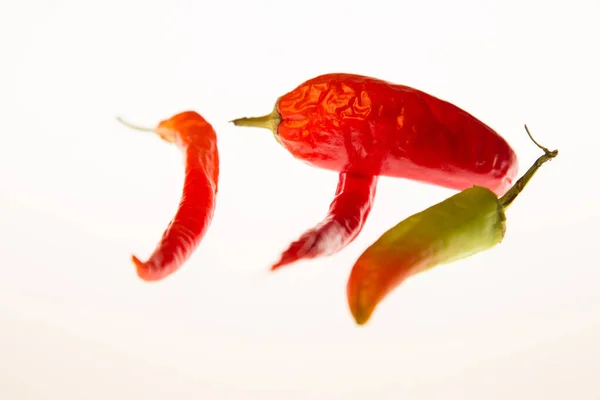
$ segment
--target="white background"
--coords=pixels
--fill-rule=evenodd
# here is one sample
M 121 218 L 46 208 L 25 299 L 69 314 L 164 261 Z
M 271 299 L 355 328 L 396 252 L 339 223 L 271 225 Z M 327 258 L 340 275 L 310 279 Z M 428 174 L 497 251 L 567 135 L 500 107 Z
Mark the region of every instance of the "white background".
M 599 1 L 282 1 L 2 1 L 0 6 L 0 398 L 5 399 L 489 399 L 600 399 L 600 347 L 599 176 Z M 508 232 L 502 245 L 469 259 L 430 271 L 406 282 L 381 304 L 367 327 L 356 327 L 346 305 L 345 284 L 352 264 L 368 245 L 399 221 L 455 192 L 401 179 L 381 178 L 373 211 L 360 237 L 337 256 L 293 265 L 273 275 L 267 269 L 292 240 L 323 217 L 333 196 L 338 175 L 304 165 L 280 147 L 268 131 L 233 127 L 228 120 L 270 112 L 277 97 L 316 75 L 331 72 L 359 73 L 413 86 L 461 106 L 500 132 L 518 152 L 522 173 L 541 153 L 528 139 L 522 127 L 525 122 L 543 145 L 561 150 L 558 158 L 545 165 L 508 212 Z M 217 129 L 221 159 L 220 190 L 215 218 L 205 240 L 183 270 L 161 282 L 151 285 L 138 280 L 129 255 L 148 256 L 177 208 L 183 180 L 183 167 L 179 151 L 154 135 L 128 130 L 115 122 L 116 114 L 146 126 L 189 108 L 202 113 Z

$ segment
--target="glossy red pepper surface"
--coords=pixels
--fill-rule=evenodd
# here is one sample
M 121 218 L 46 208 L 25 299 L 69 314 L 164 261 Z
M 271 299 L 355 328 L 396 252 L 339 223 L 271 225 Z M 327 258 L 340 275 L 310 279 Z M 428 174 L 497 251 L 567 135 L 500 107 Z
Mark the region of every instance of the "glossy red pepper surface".
M 326 218 L 314 227 L 301 235 L 299 239 L 292 243 L 282 255 L 280 260 L 271 269 L 276 269 L 299 260 L 333 255 L 351 243 L 358 235 L 364 226 L 373 204 L 378 178 L 374 176 L 367 177 L 360 175 L 355 175 L 342 172 L 339 176 L 335 197 L 331 204 Z

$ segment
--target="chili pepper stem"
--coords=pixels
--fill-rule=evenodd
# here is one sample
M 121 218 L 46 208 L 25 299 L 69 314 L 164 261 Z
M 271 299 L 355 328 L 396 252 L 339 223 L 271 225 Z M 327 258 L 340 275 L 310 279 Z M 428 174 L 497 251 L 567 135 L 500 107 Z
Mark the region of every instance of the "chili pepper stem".
M 132 124 L 128 122 L 119 116 L 116 121 L 118 121 L 127 127 L 134 130 L 145 132 L 150 132 L 155 133 L 159 136 L 164 140 L 170 143 L 176 143 L 176 132 L 169 126 L 164 126 L 164 120 L 158 127 L 153 129 L 151 128 L 143 127 Z
M 276 137 L 278 136 L 278 128 L 281 118 L 276 105 L 271 113 L 263 116 L 257 117 L 246 117 L 235 119 L 231 121 L 234 125 L 239 126 L 254 127 L 263 128 L 271 130 Z
M 115 118 L 122 124 L 126 126 L 131 129 L 139 131 L 148 132 L 155 132 L 155 130 L 150 128 L 138 126 L 130 123 L 119 116 Z
M 516 183 L 506 194 L 499 199 L 500 203 L 503 207 L 506 210 L 523 190 L 529 181 L 544 163 L 554 158 L 558 155 L 558 150 L 549 151 L 546 147 L 542 146 L 534 139 L 526 124 L 525 129 L 528 135 L 535 145 L 544 151 L 544 155 L 540 156 L 521 178 Z

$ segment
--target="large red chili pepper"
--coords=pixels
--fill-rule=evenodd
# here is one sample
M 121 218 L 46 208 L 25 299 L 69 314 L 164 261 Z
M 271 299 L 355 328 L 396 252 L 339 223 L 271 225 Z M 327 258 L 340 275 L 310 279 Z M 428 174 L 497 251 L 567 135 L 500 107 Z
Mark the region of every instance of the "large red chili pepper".
M 161 122 L 154 130 L 133 126 L 120 119 L 124 124 L 135 129 L 155 132 L 166 141 L 177 145 L 185 156 L 185 178 L 182 196 L 176 215 L 170 223 L 153 253 L 147 261 L 142 262 L 133 254 L 132 259 L 136 267 L 138 276 L 145 281 L 158 281 L 177 271 L 191 255 L 204 237 L 212 221 L 216 203 L 216 196 L 218 191 L 219 161 L 216 134 L 211 125 L 198 113 L 187 110 Z
M 263 117 L 235 119 L 234 125 L 270 128 L 280 143 L 294 156 L 317 167 L 338 171 L 347 171 L 368 176 L 377 175 L 405 178 L 460 190 L 476 185 L 486 187 L 501 196 L 511 185 L 517 173 L 517 157 L 508 143 L 492 129 L 468 113 L 452 104 L 410 87 L 364 76 L 338 73 L 319 76 L 305 82 L 292 91 L 279 98 L 272 113 Z
M 498 195 L 504 194 L 510 187 L 518 171 L 517 157 L 510 145 L 492 129 L 465 111 L 445 101 L 413 88 L 365 76 L 338 73 L 322 75 L 307 81 L 278 99 L 272 113 L 261 117 L 236 119 L 232 121 L 235 125 L 267 128 L 272 130 L 278 142 L 295 157 L 316 167 L 369 177 L 378 175 L 405 178 L 458 190 L 477 185 L 488 188 Z M 338 240 L 347 244 L 352 241 L 315 234 L 313 229 L 306 239 L 299 239 L 288 251 L 300 258 L 303 251 L 294 251 L 302 243 L 311 243 L 310 248 L 330 247 L 324 242 L 332 243 Z M 362 207 L 361 200 L 356 200 L 355 209 Z M 349 195 L 345 204 L 353 204 Z M 284 253 L 283 260 L 293 260 Z M 338 251 L 345 246 L 336 246 Z M 309 250 L 304 256 L 312 254 Z
M 335 254 L 354 240 L 360 232 L 370 212 L 373 203 L 378 178 L 374 176 L 363 176 L 341 172 L 334 200 L 330 206 L 327 217 L 316 226 L 306 232 L 296 241 L 291 244 L 281 257 L 280 261 L 273 265 L 273 270 L 301 259 L 308 259 Z

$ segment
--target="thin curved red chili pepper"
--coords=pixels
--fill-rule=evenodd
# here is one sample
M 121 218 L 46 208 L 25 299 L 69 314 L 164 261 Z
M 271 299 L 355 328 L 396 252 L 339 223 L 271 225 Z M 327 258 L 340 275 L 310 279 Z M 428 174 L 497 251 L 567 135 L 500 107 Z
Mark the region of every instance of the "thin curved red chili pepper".
M 292 243 L 282 255 L 279 261 L 272 266 L 273 270 L 302 259 L 309 259 L 324 256 L 332 255 L 344 248 L 356 238 L 362 229 L 369 214 L 374 200 L 378 178 L 374 176 L 367 177 L 344 172 L 339 174 L 339 180 L 334 199 L 330 206 L 328 214 L 325 219 L 311 229 L 305 232 L 299 239 Z
M 126 125 L 135 129 L 155 132 L 163 139 L 178 146 L 185 157 L 185 177 L 183 190 L 179 206 L 175 216 L 169 224 L 156 248 L 145 263 L 132 254 L 132 260 L 136 267 L 138 276 L 145 281 L 158 281 L 177 271 L 193 253 L 205 235 L 212 221 L 216 203 L 216 196 L 218 191 L 219 161 L 216 134 L 211 125 L 198 113 L 187 110 L 161 122 L 155 130 L 136 127 L 121 120 Z

